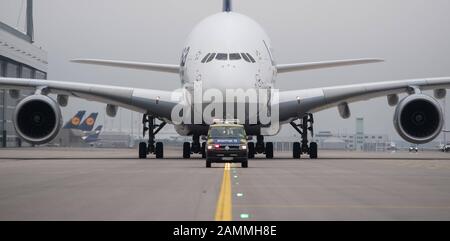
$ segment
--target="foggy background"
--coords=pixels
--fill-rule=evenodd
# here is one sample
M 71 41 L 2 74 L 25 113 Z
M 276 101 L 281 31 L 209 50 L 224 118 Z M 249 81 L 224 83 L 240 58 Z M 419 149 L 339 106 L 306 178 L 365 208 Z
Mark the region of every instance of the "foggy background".
M 234 11 L 247 15 L 259 22 L 271 37 L 277 63 L 291 63 L 353 58 L 384 58 L 385 63 L 283 74 L 278 75 L 277 87 L 283 90 L 413 78 L 450 76 L 450 13 L 450 0 L 338 0 L 233 0 Z M 143 71 L 74 64 L 67 61 L 76 58 L 100 58 L 178 64 L 185 40 L 191 29 L 202 19 L 221 10 L 223 0 L 70 0 L 34 0 L 34 24 L 36 45 L 41 46 L 48 52 L 48 79 L 128 86 L 168 90 L 180 87 L 179 75 Z M 353 116 L 347 120 L 340 119 L 337 109 L 327 110 L 316 114 L 316 131 L 330 130 L 336 133 L 355 133 L 355 117 L 365 117 L 365 133 L 388 134 L 400 139 L 395 133 L 392 122 L 394 108 L 387 106 L 386 97 L 349 105 Z M 121 108 L 115 120 L 104 116 L 105 105 L 71 98 L 69 106 L 62 109 L 66 120 L 80 109 L 100 112 L 98 123 L 104 123 L 107 130 L 128 130 L 133 122 L 135 130 L 142 117 Z M 0 20 L 23 31 L 25 20 L 25 9 L 22 5 L 22 0 L 0 0 Z M 291 127 L 285 126 L 283 134 L 292 133 Z M 446 120 L 450 118 L 450 108 L 446 107 Z M 450 104 L 448 96 L 446 101 Z

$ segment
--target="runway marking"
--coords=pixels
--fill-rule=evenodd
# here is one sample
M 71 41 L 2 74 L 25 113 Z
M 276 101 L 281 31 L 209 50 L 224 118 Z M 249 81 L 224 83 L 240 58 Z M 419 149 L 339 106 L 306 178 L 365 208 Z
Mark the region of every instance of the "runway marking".
M 230 163 L 226 163 L 224 169 L 223 177 L 222 182 L 220 194 L 217 203 L 216 211 L 215 216 L 215 221 L 231 221 L 232 219 L 232 203 L 231 184 L 230 171 L 231 165 Z
M 243 219 L 248 219 L 249 218 L 249 214 L 248 214 L 242 213 L 244 214 L 240 214 L 240 218 Z
M 308 208 L 333 209 L 337 208 L 352 209 L 405 209 L 450 209 L 450 206 L 397 206 L 391 205 L 393 206 L 387 205 L 235 205 L 235 207 L 242 208 Z
M 409 160 L 397 160 L 393 159 L 395 160 L 369 160 L 369 162 L 374 163 L 380 163 L 397 166 L 399 167 L 414 168 L 420 168 L 432 170 L 446 170 L 450 169 L 450 162 L 447 160 L 436 159 L 430 160 L 415 159 Z

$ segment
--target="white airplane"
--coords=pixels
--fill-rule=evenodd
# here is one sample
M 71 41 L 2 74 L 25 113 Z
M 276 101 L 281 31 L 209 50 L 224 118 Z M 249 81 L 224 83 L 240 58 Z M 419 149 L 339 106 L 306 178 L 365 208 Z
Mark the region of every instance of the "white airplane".
M 180 64 L 163 64 L 91 59 L 77 59 L 72 62 L 164 72 L 180 75 L 181 87 L 192 92 L 191 85 L 201 83 L 204 89 L 217 89 L 223 91 L 227 89 L 251 89 L 266 90 L 271 93 L 275 88 L 276 75 L 290 72 L 380 62 L 380 59 L 355 59 L 308 63 L 276 64 L 271 53 L 272 48 L 271 41 L 261 26 L 249 17 L 232 11 L 232 0 L 223 0 L 223 11 L 206 18 L 195 27 L 189 36 L 184 47 Z M 58 81 L 9 78 L 0 78 L 0 87 L 7 89 L 14 93 L 21 89 L 32 89 L 36 93 L 21 100 L 16 107 L 14 115 L 14 125 L 19 136 L 30 143 L 37 144 L 49 143 L 57 134 L 61 125 L 61 117 L 60 106 L 67 106 L 69 96 L 105 103 L 108 116 L 115 116 L 119 107 L 143 113 L 144 137 L 148 130 L 149 141 L 140 143 L 139 148 L 139 158 L 146 158 L 148 154 L 155 154 L 157 158 L 163 158 L 163 143 L 155 143 L 155 135 L 167 124 L 173 124 L 180 135 L 193 137 L 192 143 L 184 143 L 183 156 L 188 159 L 192 153 L 203 153 L 204 145 L 199 138 L 207 134 L 209 124 L 201 123 L 175 123 L 172 117 L 172 110 L 181 101 L 173 100 L 171 91 L 149 89 L 144 86 L 140 88 Z M 270 107 L 277 105 L 279 110 L 278 117 L 280 124 L 291 124 L 293 128 L 301 134 L 301 140 L 294 143 L 293 157 L 298 158 L 303 154 L 309 154 L 310 158 L 317 158 L 317 143 L 308 141 L 308 131 L 312 134 L 313 114 L 319 111 L 331 108 L 337 108 L 342 118 L 350 118 L 349 103 L 385 96 L 390 106 L 396 106 L 394 121 L 395 128 L 405 140 L 415 144 L 421 144 L 433 140 L 440 134 L 443 124 L 442 108 L 436 99 L 446 98 L 446 91 L 450 86 L 450 77 L 380 82 L 297 90 L 280 91 L 277 102 L 271 100 L 265 104 Z M 244 123 L 247 135 L 256 136 L 256 143 L 248 143 L 249 156 L 256 154 L 265 154 L 267 158 L 273 158 L 273 143 L 264 142 L 264 133 L 260 130 L 267 127 L 260 124 L 250 124 Z M 424 90 L 434 90 L 434 97 L 423 94 Z M 407 97 L 399 99 L 400 93 L 408 93 Z M 47 95 L 57 94 L 56 101 Z M 160 125 L 155 121 L 160 119 Z

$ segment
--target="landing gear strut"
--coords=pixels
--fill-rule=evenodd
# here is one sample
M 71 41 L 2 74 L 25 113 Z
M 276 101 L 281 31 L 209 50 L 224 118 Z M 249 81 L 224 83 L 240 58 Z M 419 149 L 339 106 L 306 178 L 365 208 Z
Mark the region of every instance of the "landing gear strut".
M 166 121 L 159 124 L 155 124 L 155 117 L 144 114 L 143 117 L 142 121 L 143 127 L 143 137 L 145 137 L 147 130 L 149 135 L 148 144 L 144 142 L 140 142 L 139 145 L 139 157 L 140 159 L 144 159 L 146 158 L 148 154 L 155 154 L 156 159 L 162 159 L 164 155 L 164 151 L 163 144 L 162 142 L 156 142 L 155 144 L 155 135 L 166 125 Z
M 273 143 L 271 142 L 264 142 L 264 136 L 260 135 L 258 135 L 256 144 L 252 142 L 249 142 L 248 145 L 248 158 L 252 159 L 253 158 L 255 157 L 255 154 L 265 154 L 266 156 L 266 158 L 271 159 L 273 158 Z
M 206 142 L 200 143 L 200 135 L 193 135 L 193 139 L 192 144 L 188 142 L 184 142 L 183 147 L 183 158 L 187 159 L 191 157 L 189 156 L 192 154 L 201 154 L 202 156 L 202 158 L 206 158 Z
M 309 154 L 311 159 L 317 159 L 318 155 L 318 150 L 316 142 L 310 142 L 308 146 L 308 130 L 311 134 L 312 138 L 314 135 L 314 131 L 313 127 L 314 121 L 313 114 L 307 112 L 300 120 L 300 124 L 293 121 L 290 123 L 295 130 L 301 135 L 301 143 L 297 142 L 293 143 L 293 158 L 296 159 L 300 158 L 301 154 Z

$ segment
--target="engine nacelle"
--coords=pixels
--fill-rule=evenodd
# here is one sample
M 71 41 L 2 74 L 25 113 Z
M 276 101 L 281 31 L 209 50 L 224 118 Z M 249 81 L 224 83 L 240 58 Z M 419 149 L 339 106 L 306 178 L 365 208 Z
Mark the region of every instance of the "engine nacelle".
M 395 111 L 394 120 L 394 126 L 400 136 L 407 141 L 416 144 L 422 144 L 427 143 L 433 140 L 441 133 L 443 126 L 443 113 L 440 105 L 437 100 L 429 96 L 422 94 L 414 94 L 406 97 L 399 103 Z
M 38 145 L 47 143 L 54 139 L 58 134 L 62 124 L 62 118 L 61 111 L 57 103 L 50 97 L 43 95 L 32 95 L 25 98 L 18 103 L 14 112 L 13 118 L 15 130 L 20 137 L 29 143 Z

